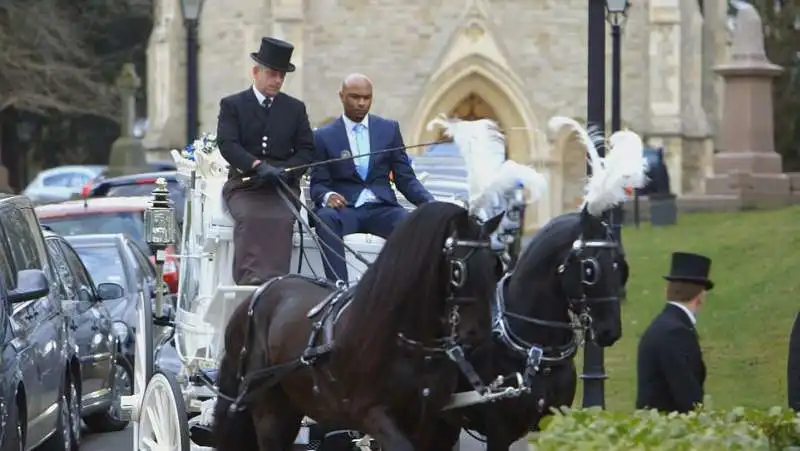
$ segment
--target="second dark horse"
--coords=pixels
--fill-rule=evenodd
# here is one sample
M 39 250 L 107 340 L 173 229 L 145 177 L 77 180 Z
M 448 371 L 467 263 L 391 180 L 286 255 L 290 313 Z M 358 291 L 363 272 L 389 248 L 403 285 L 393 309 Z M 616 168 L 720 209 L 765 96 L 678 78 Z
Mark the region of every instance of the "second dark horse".
M 426 449 L 435 451 L 451 449 L 456 442 L 462 427 L 476 431 L 485 436 L 488 451 L 507 451 L 512 443 L 538 428 L 539 421 L 552 407 L 569 406 L 573 403 L 577 380 L 573 358 L 580 344 L 575 329 L 584 329 L 587 337 L 604 347 L 613 345 L 622 335 L 620 304 L 622 289 L 627 280 L 628 266 L 621 250 L 613 239 L 608 226 L 599 218 L 592 216 L 585 209 L 581 212 L 564 214 L 553 219 L 536 233 L 520 257 L 514 270 L 499 284 L 494 307 L 494 345 L 469 359 L 485 378 L 495 374 L 528 373 L 527 383 L 531 389 L 530 394 L 489 403 L 479 404 L 443 413 L 437 432 L 438 441 Z M 529 368 L 528 356 L 532 349 L 544 351 L 539 368 Z M 469 390 L 468 386 L 462 383 L 462 389 Z
M 467 363 L 459 351 L 488 343 L 491 328 L 490 305 L 501 270 L 497 257 L 489 247 L 489 235 L 497 228 L 501 215 L 482 224 L 457 205 L 435 202 L 419 207 L 396 229 L 354 290 L 338 290 L 325 283 L 300 276 L 288 276 L 270 281 L 258 290 L 250 303 L 243 303 L 232 315 L 225 332 L 225 350 L 219 370 L 219 396 L 215 410 L 215 438 L 217 451 L 290 451 L 304 415 L 330 426 L 362 431 L 372 436 L 384 451 L 411 451 L 425 448 L 434 432 L 435 419 L 458 385 L 459 368 Z

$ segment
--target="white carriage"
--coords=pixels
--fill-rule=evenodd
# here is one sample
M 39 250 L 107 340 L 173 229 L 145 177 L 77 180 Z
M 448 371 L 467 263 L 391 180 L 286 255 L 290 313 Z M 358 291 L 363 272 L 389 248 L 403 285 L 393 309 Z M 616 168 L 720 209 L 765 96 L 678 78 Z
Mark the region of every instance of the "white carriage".
M 154 306 L 146 302 L 139 306 L 136 333 L 136 351 L 134 395 L 123 399 L 123 409 L 132 419 L 134 426 L 134 450 L 170 450 L 181 451 L 209 449 L 190 443 L 189 430 L 192 423 L 199 422 L 209 425 L 215 394 L 197 379 L 198 374 L 215 370 L 223 345 L 224 329 L 233 310 L 250 296 L 257 286 L 240 286 L 235 284 L 232 277 L 233 251 L 233 222 L 225 208 L 221 193 L 222 187 L 227 179 L 227 164 L 216 149 L 212 153 L 196 152 L 193 161 L 173 152 L 178 168 L 178 177 L 187 190 L 187 202 L 180 243 L 180 281 L 177 299 L 172 320 L 167 322 L 154 321 L 153 311 L 161 312 L 159 300 Z M 303 258 L 301 273 L 316 277 L 324 277 L 321 255 L 314 239 L 296 225 L 293 239 L 294 243 L 292 267 L 295 271 Z M 383 246 L 383 238 L 365 234 L 353 234 L 344 238 L 348 246 L 371 262 Z M 178 374 L 154 368 L 154 352 L 165 346 L 174 346 L 182 364 Z M 347 259 L 353 284 L 366 267 L 348 251 Z
M 224 331 L 230 316 L 238 305 L 248 299 L 258 286 L 238 286 L 233 281 L 233 221 L 226 210 L 221 192 L 227 177 L 227 164 L 214 145 L 196 151 L 192 160 L 173 150 L 179 177 L 187 192 L 180 244 L 180 274 L 179 293 L 169 321 L 152 313 L 163 313 L 160 296 L 154 304 L 143 302 L 138 306 L 138 323 L 135 334 L 136 350 L 134 395 L 122 398 L 122 414 L 130 417 L 134 425 L 133 450 L 195 451 L 210 450 L 190 442 L 189 430 L 193 424 L 211 424 L 215 395 L 205 382 L 214 377 L 223 344 Z M 476 153 L 470 156 L 471 162 L 455 154 L 447 166 L 462 165 L 473 166 L 467 179 L 456 180 L 446 175 L 431 177 L 427 184 L 438 200 L 462 203 L 460 198 L 475 191 L 476 166 L 487 175 L 480 191 L 489 186 L 503 160 L 504 151 L 502 147 L 490 151 L 485 139 L 480 144 L 484 154 L 479 162 Z M 301 268 L 301 273 L 324 278 L 321 254 L 315 239 L 296 224 L 293 238 L 294 246 L 291 269 Z M 453 408 L 521 394 L 521 388 L 505 387 L 499 377 L 490 394 L 481 396 L 475 391 L 456 394 L 448 407 Z M 383 246 L 383 239 L 366 233 L 345 236 L 345 243 L 368 261 L 373 261 Z M 165 346 L 174 346 L 181 364 L 178 372 L 155 368 L 154 357 Z M 170 208 L 164 208 L 161 225 L 150 223 L 151 237 L 160 234 L 166 243 L 177 222 L 169 218 Z M 366 268 L 355 256 L 347 252 L 352 285 Z M 417 163 L 440 163 L 441 156 L 417 159 Z M 157 263 L 165 258 L 162 251 L 156 255 Z M 299 437 L 301 443 L 308 430 L 303 428 Z M 302 201 L 308 203 L 308 196 L 304 188 Z M 411 208 L 398 193 L 398 197 L 407 208 Z M 151 219 L 159 215 L 151 211 Z

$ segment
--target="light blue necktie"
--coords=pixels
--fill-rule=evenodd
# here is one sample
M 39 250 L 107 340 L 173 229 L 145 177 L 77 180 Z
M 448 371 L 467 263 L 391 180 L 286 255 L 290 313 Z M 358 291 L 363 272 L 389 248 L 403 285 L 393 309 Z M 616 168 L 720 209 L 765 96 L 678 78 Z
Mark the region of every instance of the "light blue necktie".
M 362 179 L 365 180 L 367 175 L 369 162 L 369 157 L 361 157 L 362 155 L 366 155 L 370 153 L 368 135 L 363 124 L 359 123 L 354 126 L 354 129 L 356 145 L 358 154 L 360 157 L 355 160 L 356 168 Z

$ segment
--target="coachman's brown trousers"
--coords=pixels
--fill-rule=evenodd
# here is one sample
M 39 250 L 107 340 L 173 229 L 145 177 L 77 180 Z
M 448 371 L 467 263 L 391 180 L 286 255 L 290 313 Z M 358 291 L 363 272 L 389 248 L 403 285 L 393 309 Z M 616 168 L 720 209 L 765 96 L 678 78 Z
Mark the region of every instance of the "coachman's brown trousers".
M 233 277 L 237 285 L 258 285 L 272 278 L 289 273 L 292 253 L 292 237 L 294 218 L 289 208 L 278 194 L 276 186 L 267 185 L 259 186 L 236 179 L 230 179 L 223 187 L 222 194 L 235 225 L 233 238 L 234 248 Z M 300 190 L 293 189 L 297 196 Z

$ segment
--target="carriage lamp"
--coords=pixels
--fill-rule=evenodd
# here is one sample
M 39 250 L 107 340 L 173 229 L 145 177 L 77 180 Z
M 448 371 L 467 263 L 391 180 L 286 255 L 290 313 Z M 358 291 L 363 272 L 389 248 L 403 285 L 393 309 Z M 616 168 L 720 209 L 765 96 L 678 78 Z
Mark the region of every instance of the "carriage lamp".
M 170 206 L 166 180 L 163 178 L 156 179 L 156 187 L 152 192 L 152 198 L 148 207 L 144 212 L 144 230 L 146 242 L 156 254 L 156 260 L 159 260 L 158 256 L 159 250 L 162 254 L 166 248 L 175 244 L 176 228 L 175 209 Z
M 148 207 L 144 212 L 144 229 L 145 239 L 155 256 L 155 264 L 157 273 L 156 300 L 154 307 L 155 314 L 160 317 L 163 313 L 162 300 L 164 289 L 163 272 L 166 259 L 166 248 L 176 244 L 176 236 L 177 230 L 175 210 L 170 205 L 166 179 L 158 178 L 155 183 L 156 187 L 152 192 L 152 198 Z

